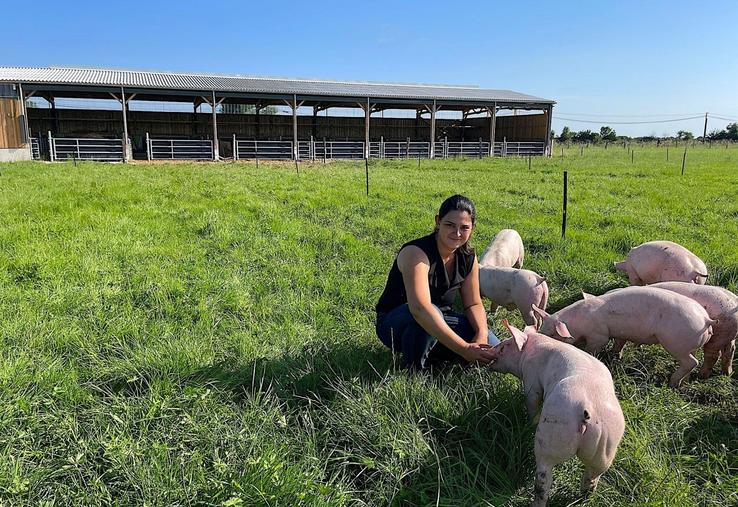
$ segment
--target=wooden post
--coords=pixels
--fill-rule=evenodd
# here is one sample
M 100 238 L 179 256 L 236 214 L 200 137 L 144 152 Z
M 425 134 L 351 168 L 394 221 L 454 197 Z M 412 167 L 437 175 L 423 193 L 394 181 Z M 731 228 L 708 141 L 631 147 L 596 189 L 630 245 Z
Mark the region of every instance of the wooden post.
M 216 101 L 215 91 L 213 89 L 212 94 L 212 108 L 213 130 L 213 158 L 216 162 L 220 160 L 219 147 L 218 137 L 217 120 L 217 107 L 218 105 Z
M 238 149 L 236 135 L 235 133 L 233 134 L 232 143 L 233 155 L 234 161 L 238 161 Z
M 370 155 L 370 121 L 371 109 L 370 100 L 368 96 L 366 100 L 365 121 L 365 158 L 368 159 Z
M 497 106 L 496 101 L 490 110 L 490 107 L 488 109 L 490 120 L 490 124 L 489 128 L 490 134 L 490 157 L 494 157 L 494 149 L 496 129 L 496 116 Z
M 531 167 L 532 161 L 531 163 L 532 158 L 530 154 L 528 157 L 528 168 L 529 172 L 531 171 Z
M 482 139 L 480 136 L 478 143 L 479 141 L 479 146 L 478 151 L 479 159 L 482 159 Z
M 369 164 L 368 162 L 369 160 L 367 156 L 365 159 L 365 165 L 366 185 L 366 194 L 368 197 L 369 193 Z
M 563 177 L 563 204 L 562 227 L 562 239 L 565 238 L 567 217 L 567 205 L 568 183 L 568 172 L 564 170 Z
M 49 129 L 48 134 L 49 154 L 51 162 L 55 161 L 54 145 L 53 142 L 52 132 Z
M 631 153 L 631 163 L 634 163 L 634 150 L 632 150 Z
M 325 164 L 327 161 L 327 148 L 326 139 L 327 138 L 323 137 L 323 163 Z
M 683 176 L 685 172 L 685 167 L 687 150 L 686 146 L 684 152 L 683 157 L 681 171 L 681 175 Z
M 444 138 L 444 159 L 447 159 L 448 157 L 448 140 L 446 135 Z
M 669 149 L 667 145 L 666 150 L 666 160 L 668 163 L 669 159 Z
M 408 136 L 406 139 L 406 159 L 409 159 L 410 149 L 410 139 Z
M 704 128 L 703 133 L 703 137 L 702 141 L 704 145 L 704 143 L 706 139 L 707 128 L 708 122 L 708 114 L 706 111 L 705 115 Z
M 150 136 L 148 132 L 146 132 L 146 140 L 147 160 L 150 161 L 152 160 L 151 145 Z
M 435 158 L 435 147 L 436 125 L 436 118 L 437 106 L 436 101 L 434 98 L 431 108 L 431 120 L 430 141 L 429 158 Z
M 549 105 L 547 109 L 547 121 L 546 142 L 546 146 L 544 149 L 545 152 L 547 152 L 549 157 L 551 157 L 552 147 L 551 141 L 552 141 L 551 133 L 552 125 L 552 113 L 553 105 Z
M 128 138 L 127 111 L 125 93 L 123 87 L 121 87 L 121 99 L 124 131 L 122 144 L 123 150 L 123 161 L 124 163 L 128 162 L 129 153 Z
M 293 158 L 296 162 L 298 158 L 298 132 L 297 109 L 297 101 L 296 94 L 293 94 L 293 101 L 292 105 L 293 117 Z M 297 169 L 297 162 L 296 167 Z M 299 168 L 298 171 L 299 174 Z
M 384 137 L 380 135 L 379 155 L 379 158 L 383 159 L 385 156 Z

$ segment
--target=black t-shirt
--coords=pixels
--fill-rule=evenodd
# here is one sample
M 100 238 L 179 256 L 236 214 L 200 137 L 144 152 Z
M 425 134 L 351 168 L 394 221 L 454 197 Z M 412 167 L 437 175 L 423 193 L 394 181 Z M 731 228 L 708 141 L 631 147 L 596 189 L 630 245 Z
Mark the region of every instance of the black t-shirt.
M 471 271 L 475 260 L 475 255 L 473 251 L 467 254 L 458 249 L 455 253 L 455 263 L 453 275 L 449 278 L 437 247 L 435 232 L 427 236 L 411 241 L 403 245 L 401 249 L 411 245 L 418 247 L 425 253 L 429 260 L 430 266 L 428 277 L 431 298 L 431 302 L 438 307 L 448 307 L 452 305 L 463 281 Z M 397 264 L 397 258 L 395 258 L 387 280 L 385 288 L 376 306 L 376 312 L 379 314 L 388 312 L 399 306 L 407 303 L 407 296 L 402 275 Z

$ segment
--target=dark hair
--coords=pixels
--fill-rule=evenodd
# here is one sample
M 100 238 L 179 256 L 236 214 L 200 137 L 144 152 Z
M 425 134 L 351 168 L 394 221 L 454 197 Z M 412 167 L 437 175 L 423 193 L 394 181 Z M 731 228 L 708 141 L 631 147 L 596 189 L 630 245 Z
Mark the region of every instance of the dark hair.
M 444 200 L 439 209 L 438 214 L 439 219 L 441 219 L 447 214 L 452 211 L 464 211 L 470 214 L 473 226 L 476 221 L 476 209 L 474 203 L 468 198 L 460 194 L 456 194 Z M 473 253 L 473 248 L 469 240 L 460 247 L 461 251 L 467 254 Z M 437 226 L 434 232 L 438 231 Z

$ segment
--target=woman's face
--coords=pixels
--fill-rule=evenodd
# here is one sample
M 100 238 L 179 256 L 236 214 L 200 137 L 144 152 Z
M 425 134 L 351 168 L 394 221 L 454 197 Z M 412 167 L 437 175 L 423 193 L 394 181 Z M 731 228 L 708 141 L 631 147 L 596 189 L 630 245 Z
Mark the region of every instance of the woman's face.
M 438 230 L 438 239 L 447 249 L 454 250 L 460 247 L 468 241 L 471 235 L 473 228 L 473 224 L 471 215 L 465 211 L 454 210 L 449 212 L 443 217 L 436 217 L 436 223 Z

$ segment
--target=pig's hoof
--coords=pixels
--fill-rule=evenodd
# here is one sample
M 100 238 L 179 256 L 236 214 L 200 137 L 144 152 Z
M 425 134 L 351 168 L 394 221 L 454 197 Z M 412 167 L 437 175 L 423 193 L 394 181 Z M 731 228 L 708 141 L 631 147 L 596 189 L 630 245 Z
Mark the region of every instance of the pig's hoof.
M 708 379 L 711 375 L 711 371 L 709 370 L 704 370 L 706 371 L 701 371 L 698 373 L 698 377 L 701 379 Z

